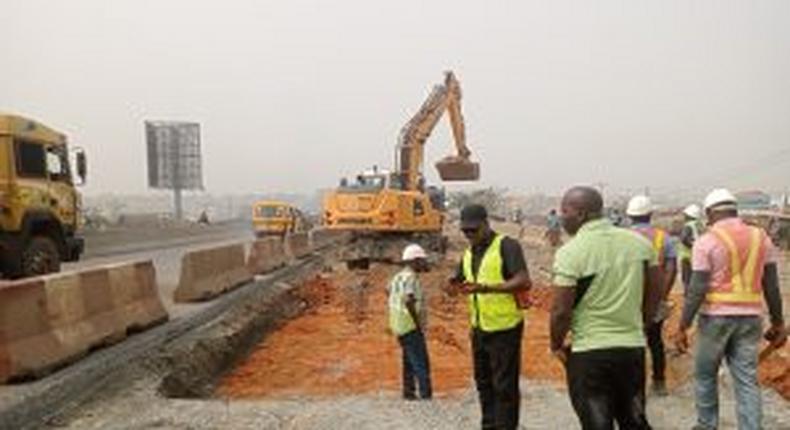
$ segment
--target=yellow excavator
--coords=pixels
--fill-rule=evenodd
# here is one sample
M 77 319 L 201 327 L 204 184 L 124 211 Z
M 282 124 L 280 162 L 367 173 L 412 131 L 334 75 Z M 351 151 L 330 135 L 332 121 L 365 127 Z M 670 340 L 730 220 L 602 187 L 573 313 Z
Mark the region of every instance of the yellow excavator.
M 444 113 L 448 112 L 455 144 L 456 153 L 443 158 L 435 164 L 442 181 L 478 181 L 480 174 L 479 164 L 470 160 L 471 152 L 466 145 L 465 127 L 461 109 L 461 87 L 453 72 L 446 72 L 444 82 L 435 86 L 419 110 L 401 129 L 395 153 L 395 166 L 393 171 L 383 170 L 376 167 L 363 172 L 350 181 L 346 179 L 341 180 L 340 186 L 324 197 L 322 219 L 324 228 L 354 233 L 352 245 L 344 257 L 350 268 L 364 268 L 372 261 L 396 261 L 401 246 L 408 242 L 419 242 L 431 250 L 443 252 L 445 240 L 441 235 L 445 217 L 444 192 L 440 188 L 427 186 L 423 175 L 424 151 L 425 143 Z

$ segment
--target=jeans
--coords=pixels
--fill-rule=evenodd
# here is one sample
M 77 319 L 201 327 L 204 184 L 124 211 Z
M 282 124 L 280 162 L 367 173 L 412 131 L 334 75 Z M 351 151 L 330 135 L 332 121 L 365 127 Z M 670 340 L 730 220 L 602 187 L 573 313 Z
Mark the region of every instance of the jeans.
M 645 392 L 645 348 L 624 348 L 611 348 L 571 353 L 568 360 L 566 371 L 571 402 L 584 430 L 613 430 L 616 421 L 619 429 L 638 430 L 647 430 L 651 428 L 646 417 Z
M 418 329 L 397 337 L 402 349 L 402 376 L 403 398 L 412 399 L 416 398 L 415 391 L 415 385 L 419 383 L 419 388 L 420 398 L 429 400 L 432 396 L 432 389 L 430 373 L 430 366 L 425 339 L 423 333 Z
M 519 323 L 515 328 L 494 332 L 486 332 L 473 328 L 471 336 L 472 344 L 474 377 L 481 407 L 482 417 L 481 425 L 482 429 L 513 430 L 517 428 L 519 420 L 520 397 L 519 384 L 521 356 L 521 342 L 523 331 L 523 323 Z
M 756 430 L 762 427 L 762 414 L 761 393 L 757 377 L 758 351 L 762 328 L 761 317 L 743 316 L 712 316 L 700 315 L 698 323 L 698 336 L 695 361 L 696 403 L 698 418 L 698 427 L 716 429 L 718 425 L 718 371 L 723 358 L 727 363 L 733 380 L 736 399 L 736 408 L 739 430 Z
M 662 333 L 664 321 L 660 321 L 658 322 L 652 322 L 648 327 L 646 331 L 648 344 L 652 362 L 652 381 L 665 381 L 665 373 L 666 363 L 664 341 L 663 343 Z

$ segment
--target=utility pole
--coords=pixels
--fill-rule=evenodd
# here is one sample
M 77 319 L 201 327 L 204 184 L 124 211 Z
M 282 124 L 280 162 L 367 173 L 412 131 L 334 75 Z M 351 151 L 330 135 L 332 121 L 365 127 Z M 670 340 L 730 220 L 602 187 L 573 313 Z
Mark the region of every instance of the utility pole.
M 604 199 L 605 201 L 605 190 L 608 185 L 606 182 L 600 181 L 595 183 L 594 182 L 593 186 L 598 189 L 601 195 Z

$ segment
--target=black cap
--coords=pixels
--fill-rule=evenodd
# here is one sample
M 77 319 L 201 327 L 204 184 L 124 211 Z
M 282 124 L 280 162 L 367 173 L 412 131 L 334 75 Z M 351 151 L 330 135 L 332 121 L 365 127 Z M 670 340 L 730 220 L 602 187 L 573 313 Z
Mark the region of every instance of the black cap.
M 464 207 L 461 211 L 460 217 L 461 221 L 461 229 L 472 228 L 477 228 L 487 221 L 488 214 L 486 209 L 483 205 L 477 204 L 471 204 Z

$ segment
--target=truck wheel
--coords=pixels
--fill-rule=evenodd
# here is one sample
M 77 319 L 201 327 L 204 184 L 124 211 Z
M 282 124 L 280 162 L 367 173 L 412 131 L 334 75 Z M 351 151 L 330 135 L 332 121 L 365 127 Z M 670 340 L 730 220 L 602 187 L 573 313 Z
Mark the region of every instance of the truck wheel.
M 22 255 L 22 268 L 23 276 L 35 276 L 60 271 L 60 255 L 58 251 L 57 246 L 51 238 L 44 236 L 35 236 L 30 239 L 25 248 Z

